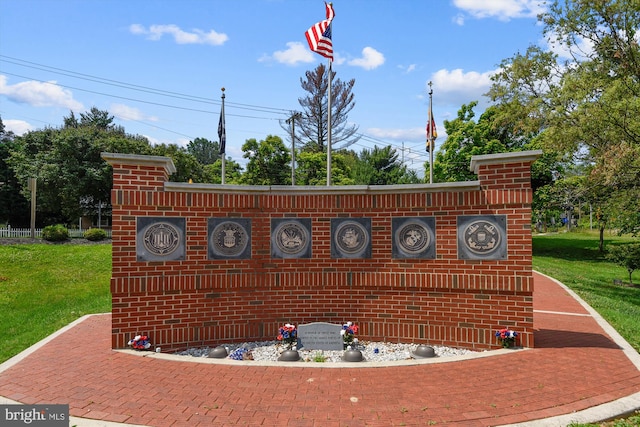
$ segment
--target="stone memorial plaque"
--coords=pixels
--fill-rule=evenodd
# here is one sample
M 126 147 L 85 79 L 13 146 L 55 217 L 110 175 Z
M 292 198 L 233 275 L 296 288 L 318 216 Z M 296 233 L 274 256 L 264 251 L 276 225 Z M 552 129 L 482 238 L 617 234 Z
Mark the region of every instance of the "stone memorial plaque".
M 458 242 L 458 259 L 485 260 L 499 260 L 507 258 L 507 240 L 506 215 L 477 215 L 473 216 L 457 216 Z
M 186 222 L 185 218 L 167 217 L 138 217 L 136 223 L 136 253 L 138 261 L 164 261 L 185 260 L 185 232 Z
M 371 218 L 331 218 L 331 258 L 371 258 L 372 251 L 371 248 Z
M 311 218 L 280 218 L 271 220 L 271 228 L 272 232 L 271 241 L 271 254 L 273 258 L 311 258 Z
M 392 245 L 392 258 L 436 259 L 435 240 L 435 217 L 394 217 L 392 220 L 392 232 L 393 236 Z
M 251 259 L 251 218 L 210 218 L 208 221 L 208 239 L 209 243 L 208 256 L 209 259 Z
M 322 322 L 314 322 L 316 323 L 303 324 L 297 325 L 298 333 L 299 347 L 309 350 L 343 350 L 343 339 L 341 334 L 342 326 L 340 325 Z

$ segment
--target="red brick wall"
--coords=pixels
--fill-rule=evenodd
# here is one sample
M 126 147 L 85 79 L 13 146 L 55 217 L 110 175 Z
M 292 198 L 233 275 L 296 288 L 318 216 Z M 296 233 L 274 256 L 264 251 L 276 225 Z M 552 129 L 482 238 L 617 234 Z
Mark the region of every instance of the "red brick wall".
M 112 347 L 123 348 L 134 334 L 148 334 L 154 344 L 170 350 L 235 341 L 273 340 L 280 324 L 322 321 L 341 324 L 350 320 L 360 325 L 359 339 L 412 342 L 480 349 L 496 348 L 495 331 L 506 326 L 519 332 L 521 346 L 533 347 L 533 316 L 531 256 L 530 165 L 540 153 L 528 152 L 474 157 L 470 166 L 478 175 L 478 181 L 461 183 L 360 187 L 248 187 L 166 182 L 175 169 L 169 158 L 103 153 L 114 170 L 113 204 Z M 500 260 L 458 260 L 457 215 L 505 215 L 507 219 L 507 258 Z M 186 259 L 178 261 L 138 261 L 136 255 L 136 219 L 146 217 L 186 217 Z M 435 217 L 437 259 L 392 259 L 391 217 Z M 208 219 L 214 217 L 251 218 L 251 259 L 208 259 Z M 330 218 L 340 218 L 371 217 L 372 259 L 330 258 Z M 312 218 L 312 257 L 307 259 L 280 259 L 271 257 L 271 218 Z

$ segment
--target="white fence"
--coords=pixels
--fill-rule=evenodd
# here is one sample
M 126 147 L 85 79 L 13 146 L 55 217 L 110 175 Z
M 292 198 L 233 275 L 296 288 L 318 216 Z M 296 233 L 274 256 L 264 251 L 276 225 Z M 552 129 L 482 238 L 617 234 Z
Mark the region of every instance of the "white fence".
M 0 238 L 31 238 L 31 228 L 16 228 L 8 227 L 6 228 L 0 228 Z M 69 235 L 72 238 L 82 238 L 85 231 L 88 231 L 85 229 L 68 229 Z M 35 228 L 35 238 L 42 238 L 42 228 Z M 107 237 L 111 238 L 111 229 L 102 229 L 107 233 Z

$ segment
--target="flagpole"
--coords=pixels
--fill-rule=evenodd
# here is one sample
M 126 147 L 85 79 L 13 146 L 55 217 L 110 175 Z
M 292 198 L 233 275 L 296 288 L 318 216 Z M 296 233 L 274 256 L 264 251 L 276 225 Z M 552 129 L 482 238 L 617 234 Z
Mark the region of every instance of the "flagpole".
M 329 59 L 328 92 L 328 125 L 327 148 L 327 186 L 331 186 L 331 171 L 332 167 L 331 163 L 332 139 L 332 95 L 331 91 L 332 85 L 332 61 L 333 60 Z
M 430 80 L 429 85 L 430 89 L 429 94 L 429 113 L 428 115 L 429 125 L 431 128 L 431 130 L 428 143 L 429 143 L 429 153 L 430 161 L 429 159 L 430 171 L 430 184 L 434 183 L 433 182 L 433 164 L 434 158 L 433 154 L 434 148 L 434 128 L 433 124 L 434 122 L 432 110 L 432 96 L 433 92 L 432 87 L 432 83 Z
M 221 107 L 222 136 L 219 136 L 220 141 L 221 162 L 222 160 L 221 169 L 221 184 L 225 185 L 225 178 L 226 172 L 225 174 L 226 152 L 226 130 L 224 106 L 225 104 L 225 89 L 223 86 L 221 89 L 222 93 L 221 98 L 222 102 Z M 219 131 L 220 134 L 220 128 Z

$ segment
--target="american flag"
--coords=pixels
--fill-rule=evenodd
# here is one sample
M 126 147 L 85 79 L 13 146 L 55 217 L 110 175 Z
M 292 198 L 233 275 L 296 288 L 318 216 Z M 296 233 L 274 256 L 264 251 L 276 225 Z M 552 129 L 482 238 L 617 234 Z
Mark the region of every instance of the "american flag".
M 307 30 L 306 37 L 311 50 L 333 61 L 333 49 L 331 35 L 331 24 L 335 15 L 333 7 L 331 3 L 325 3 L 326 11 L 326 19 L 317 23 Z

